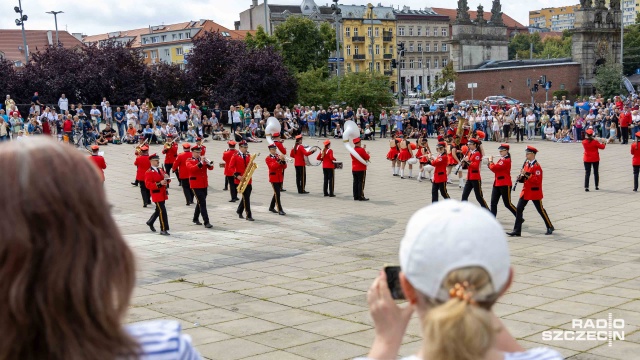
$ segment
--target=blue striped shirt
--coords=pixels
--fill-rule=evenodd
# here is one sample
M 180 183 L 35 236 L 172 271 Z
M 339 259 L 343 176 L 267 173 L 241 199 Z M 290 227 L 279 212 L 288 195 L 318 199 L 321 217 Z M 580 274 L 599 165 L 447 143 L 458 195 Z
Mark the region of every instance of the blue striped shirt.
M 191 344 L 191 339 L 189 335 L 181 334 L 181 326 L 177 321 L 169 320 L 156 320 L 152 321 L 142 322 L 131 324 L 126 326 L 126 330 L 140 344 L 141 350 L 140 360 L 198 360 L 202 359 L 200 355 Z

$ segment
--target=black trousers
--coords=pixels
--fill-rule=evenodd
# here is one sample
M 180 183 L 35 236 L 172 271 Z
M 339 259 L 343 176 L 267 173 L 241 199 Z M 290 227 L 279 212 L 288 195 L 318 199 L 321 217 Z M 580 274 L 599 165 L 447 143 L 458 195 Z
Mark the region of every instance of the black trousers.
M 228 185 L 231 197 L 231 201 L 232 200 L 238 199 L 237 186 L 234 181 L 234 177 L 232 176 L 226 176 L 227 180 L 227 185 Z
M 366 179 L 366 171 L 352 171 L 353 179 L 353 194 L 354 200 L 359 200 L 365 198 L 364 194 L 364 190 Z
M 599 186 L 599 162 L 584 162 L 585 174 L 585 178 L 584 185 L 585 189 L 590 187 L 589 186 L 591 171 L 591 167 L 593 167 L 595 186 L 597 189 Z
M 515 131 L 516 135 L 516 141 L 524 141 L 524 128 L 516 127 L 514 131 Z
M 439 198 L 438 196 L 438 192 L 441 192 L 440 193 L 444 199 L 450 199 L 450 197 L 447 191 L 446 186 L 446 180 L 445 182 L 439 183 L 432 183 L 432 203 L 438 202 Z
M 281 182 L 279 183 L 271 183 L 274 193 L 270 204 L 269 209 L 276 209 L 276 206 L 278 211 L 283 211 L 283 210 L 280 198 L 281 194 L 282 184 Z
M 251 209 L 250 204 L 250 198 L 252 190 L 252 184 L 248 184 L 245 189 L 242 195 L 242 198 L 236 212 L 241 215 L 246 209 L 246 216 L 250 218 L 252 217 Z
M 473 189 L 476 199 L 481 207 L 489 209 L 487 205 L 485 199 L 484 201 L 481 185 L 481 180 L 467 180 L 464 187 L 461 201 L 468 201 L 469 195 Z
M 194 194 L 191 189 L 190 187 L 189 180 L 188 178 L 184 179 L 180 179 L 180 181 L 183 191 L 187 204 L 193 203 L 194 198 Z
M 296 174 L 296 184 L 298 192 L 298 193 L 302 193 L 305 191 L 306 181 L 306 166 L 295 166 Z
M 169 231 L 169 225 L 165 203 L 164 201 L 155 203 L 156 205 L 155 211 L 148 220 L 148 224 L 153 225 L 158 217 L 160 220 L 160 226 L 162 231 Z
M 328 122 L 326 122 L 322 121 L 320 125 L 320 129 L 318 133 L 318 136 L 322 136 L 326 137 L 327 135 Z M 324 135 L 320 135 L 323 133 L 324 131 Z
M 628 144 L 629 134 L 629 127 L 620 127 L 621 131 L 621 135 L 622 143 L 624 144 Z
M 224 189 L 222 190 L 228 190 L 229 178 L 230 177 L 226 176 L 224 178 Z
M 517 211 L 516 207 L 512 204 L 511 199 L 511 194 L 512 186 L 493 186 L 491 197 L 491 211 L 494 216 L 498 215 L 497 214 L 497 209 L 500 198 L 502 198 L 504 204 L 507 209 L 515 216 L 517 215 Z
M 207 208 L 206 203 L 207 192 L 207 188 L 196 188 L 191 190 L 194 194 L 197 201 L 197 205 L 194 212 L 193 221 L 197 221 L 201 215 L 205 225 L 210 223 L 209 220 Z
M 333 195 L 334 191 L 335 169 L 329 168 L 323 168 L 324 181 L 323 182 L 323 191 L 324 195 Z
M 150 191 L 148 189 L 145 184 L 145 182 L 140 180 L 141 181 L 138 181 L 143 202 L 143 205 L 146 205 L 151 203 Z
M 524 197 L 520 197 L 517 207 L 517 211 L 516 220 L 514 227 L 514 232 L 521 233 L 521 228 L 524 210 L 529 200 L 525 200 Z M 531 200 L 536 208 L 536 209 L 543 219 L 547 228 L 552 228 L 553 226 L 542 204 L 542 200 Z
M 188 121 L 184 121 L 179 123 L 179 128 L 180 132 L 187 132 L 188 130 Z
M 638 180 L 640 172 L 640 166 L 636 165 L 633 166 L 634 184 L 634 190 L 638 190 Z

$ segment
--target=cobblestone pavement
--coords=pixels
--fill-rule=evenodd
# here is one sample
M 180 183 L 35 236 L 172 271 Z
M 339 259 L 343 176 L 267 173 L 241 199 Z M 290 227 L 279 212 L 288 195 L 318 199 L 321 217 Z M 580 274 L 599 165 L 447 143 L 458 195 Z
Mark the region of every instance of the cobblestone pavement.
M 180 186 L 171 186 L 168 208 L 171 237 L 164 237 L 150 232 L 144 224 L 154 209 L 143 208 L 139 190 L 129 184 L 134 178 L 133 145 L 105 146 L 107 190 L 117 222 L 138 257 L 138 281 L 127 322 L 162 318 L 179 320 L 199 351 L 208 359 L 346 359 L 366 354 L 374 335 L 366 303 L 366 289 L 385 263 L 397 264 L 398 246 L 408 219 L 415 210 L 430 203 L 431 183 L 393 177 L 387 159 L 388 141 L 365 142 L 373 160 L 367 174 L 365 193 L 370 202 L 353 202 L 351 192 L 350 159 L 340 140 L 332 141 L 336 157 L 345 164 L 345 170 L 336 170 L 336 199 L 322 196 L 322 169 L 308 167 L 307 195 L 297 195 L 293 167 L 285 172 L 284 217 L 267 211 L 272 192 L 264 161 L 267 143 L 250 144 L 250 152 L 260 152 L 252 196 L 254 223 L 238 219 L 228 193 L 223 191 L 222 169 L 216 167 L 210 174 L 208 204 L 213 230 L 191 224 L 193 206 L 186 206 Z M 611 144 L 602 153 L 600 191 L 584 192 L 581 144 L 558 144 L 539 141 L 532 142 L 540 151 L 538 158 L 544 170 L 544 204 L 557 231 L 551 236 L 544 236 L 544 224 L 532 205 L 527 206 L 522 238 L 509 238 L 515 275 L 514 285 L 494 309 L 512 333 L 526 348 L 544 345 L 556 347 L 563 355 L 576 359 L 632 359 L 640 353 L 640 242 L 635 224 L 640 213 L 640 194 L 632 192 L 632 171 L 628 145 Z M 604 341 L 543 341 L 543 330 L 572 330 L 572 319 L 605 318 L 609 315 L 625 321 L 625 341 L 614 341 L 611 347 Z M 413 318 L 400 353 L 406 356 L 421 347 L 419 322 Z M 524 159 L 524 144 L 511 144 L 515 175 Z M 209 141 L 206 156 L 219 162 L 225 143 Z M 498 217 L 507 231 L 513 227 L 513 216 L 500 204 Z M 489 200 L 493 178 L 483 165 L 485 199 Z M 498 155 L 497 143 L 486 143 L 486 154 Z M 462 193 L 455 184 L 449 187 L 450 196 L 459 199 Z M 153 144 L 151 152 L 161 152 L 162 146 Z M 306 138 L 306 144 L 316 145 L 316 139 Z M 293 141 L 285 141 L 290 150 Z

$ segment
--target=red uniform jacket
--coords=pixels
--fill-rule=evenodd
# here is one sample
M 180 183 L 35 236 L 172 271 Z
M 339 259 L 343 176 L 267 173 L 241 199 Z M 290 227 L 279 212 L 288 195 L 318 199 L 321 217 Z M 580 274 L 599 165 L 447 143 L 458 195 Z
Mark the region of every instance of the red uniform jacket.
M 207 170 L 213 170 L 213 165 L 207 165 L 201 162 L 200 159 L 191 158 L 187 160 L 187 166 L 189 174 L 189 184 L 192 189 L 197 188 L 208 188 L 208 177 Z
M 620 114 L 619 121 L 620 127 L 629 127 L 632 122 L 632 116 L 630 112 L 624 112 Z
M 351 154 L 352 162 L 352 171 L 366 171 L 367 169 L 367 165 L 362 163 L 352 155 Z M 367 153 L 365 149 L 361 147 L 355 147 L 355 151 L 366 161 L 370 160 L 370 155 L 368 154 Z
M 447 182 L 447 176 L 446 169 L 449 163 L 447 153 L 440 155 L 438 155 L 435 160 L 431 160 L 431 164 L 435 167 L 434 172 L 433 183 L 442 183 Z
M 631 143 L 631 153 L 633 156 L 632 161 L 632 165 L 635 166 L 640 166 L 640 147 L 637 143 L 633 143 L 632 145 Z
M 287 167 L 287 164 L 285 162 L 284 164 L 279 162 L 279 155 L 270 155 L 265 158 L 265 161 L 268 167 L 269 171 L 269 183 L 282 183 L 284 179 L 284 171 Z
M 145 174 L 145 186 L 149 189 L 151 194 L 151 198 L 154 203 L 165 201 L 168 199 L 167 191 L 166 190 L 166 186 L 162 185 L 160 182 L 165 179 L 165 172 L 162 168 L 158 168 L 158 171 L 154 171 L 151 167 Z M 167 180 L 168 184 L 171 180 Z
M 231 159 L 230 168 L 234 176 L 244 176 L 246 168 L 250 161 L 250 155 L 248 152 L 244 155 L 244 159 L 242 154 L 239 150 L 238 153 L 234 155 Z M 241 181 L 236 178 L 234 181 L 235 184 L 239 184 Z M 252 184 L 252 180 L 250 180 L 248 184 Z
M 281 141 L 274 141 L 274 143 L 280 152 L 281 154 L 286 155 L 286 149 Z
M 164 163 L 167 164 L 174 164 L 176 159 L 178 155 L 178 147 L 177 143 L 174 142 L 169 149 L 163 149 L 161 153 L 165 154 L 165 159 Z
M 235 149 L 229 149 L 225 151 L 224 151 L 222 155 L 222 159 L 225 163 L 224 174 L 226 176 L 233 176 L 233 171 L 231 171 L 230 167 L 231 159 L 238 151 Z
M 141 155 L 136 158 L 136 159 L 134 163 L 137 167 L 136 180 L 139 181 L 144 181 L 145 179 L 145 174 L 147 170 L 151 167 L 150 161 L 148 155 Z
M 467 176 L 467 180 L 481 180 L 480 167 L 482 160 L 482 156 L 481 152 L 477 150 L 474 152 L 470 150 L 467 155 L 469 162 L 468 172 Z
M 103 157 L 99 155 L 92 155 L 88 158 L 92 161 L 93 161 L 99 170 L 103 181 L 105 180 L 104 171 L 107 167 L 106 163 Z
M 200 145 L 201 149 L 201 156 L 204 157 L 206 153 L 206 146 L 204 145 Z
M 187 165 L 187 160 L 192 158 L 192 154 L 189 150 L 188 152 L 184 152 L 179 154 L 176 159 L 174 163 L 172 168 L 174 172 L 178 171 L 179 175 L 179 179 L 189 179 L 189 171 Z
M 495 174 L 495 178 L 493 186 L 512 186 L 512 182 L 510 173 L 512 164 L 511 160 L 509 156 L 505 156 L 500 159 L 497 163 L 489 163 L 488 166 L 491 171 Z
M 536 159 L 532 165 L 528 161 L 523 170 L 530 175 L 528 179 L 524 181 L 523 188 L 520 194 L 520 197 L 524 197 L 525 200 L 539 200 L 543 199 L 542 185 L 543 175 L 542 169 Z
M 296 144 L 291 151 L 290 156 L 294 158 L 294 166 L 306 166 L 305 157 L 305 156 L 309 156 L 312 154 L 306 150 L 301 144 Z
M 584 148 L 583 162 L 599 162 L 600 160 L 599 153 L 598 149 L 605 149 L 605 145 L 596 140 L 590 140 L 586 139 L 581 142 Z
M 332 163 L 337 160 L 334 158 L 332 149 L 328 149 L 323 159 L 322 154 L 322 152 L 318 153 L 317 160 L 322 160 L 322 167 L 325 168 L 330 169 L 334 169 L 336 164 Z

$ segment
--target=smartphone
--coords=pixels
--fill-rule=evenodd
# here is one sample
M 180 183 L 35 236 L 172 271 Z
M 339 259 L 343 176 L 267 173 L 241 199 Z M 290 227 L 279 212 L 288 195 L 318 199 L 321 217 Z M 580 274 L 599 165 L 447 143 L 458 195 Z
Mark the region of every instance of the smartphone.
M 387 284 L 390 291 L 393 299 L 400 300 L 405 300 L 404 294 L 401 287 L 400 282 L 399 274 L 401 270 L 400 266 L 385 266 L 384 269 L 387 279 Z

